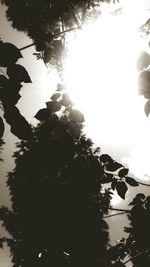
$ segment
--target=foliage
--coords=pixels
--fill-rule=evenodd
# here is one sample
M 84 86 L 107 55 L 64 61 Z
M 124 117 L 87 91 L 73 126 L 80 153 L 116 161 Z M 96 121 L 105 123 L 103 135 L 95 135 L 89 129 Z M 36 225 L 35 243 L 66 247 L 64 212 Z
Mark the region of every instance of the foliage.
M 99 15 L 97 8 L 102 2 L 115 2 L 115 0 L 65 0 L 61 1 L 57 0 L 35 0 L 21 0 L 23 1 L 15 0 L 14 1 L 8 0 L 4 0 L 3 3 L 8 7 L 7 12 L 7 18 L 11 21 L 13 27 L 20 31 L 24 31 L 33 41 L 36 47 L 36 49 L 40 53 L 36 53 L 37 57 L 43 59 L 45 63 L 49 63 L 49 62 L 53 65 L 61 65 L 60 59 L 62 59 L 64 55 L 65 40 L 64 37 L 65 33 L 74 30 L 82 28 L 82 24 L 92 16 L 95 15 Z
M 22 87 L 22 83 L 31 82 L 31 78 L 25 68 L 17 64 L 17 60 L 22 56 L 19 49 L 10 43 L 4 43 L 0 41 L 0 66 L 5 68 L 7 75 L 0 75 L 0 93 L 1 107 L 4 111 L 4 117 L 11 127 L 11 132 L 17 136 L 20 140 L 17 145 L 17 150 L 14 154 L 15 164 L 14 170 L 8 173 L 7 185 L 9 189 L 12 204 L 12 208 L 0 207 L 0 219 L 4 227 L 10 233 L 10 238 L 0 237 L 0 244 L 2 248 L 5 241 L 10 248 L 14 267 L 42 266 L 67 267 L 81 266 L 94 267 L 123 267 L 131 260 L 135 267 L 148 267 L 150 263 L 149 225 L 150 221 L 150 197 L 141 193 L 137 195 L 129 205 L 133 207 L 126 211 L 131 227 L 124 227 L 129 237 L 121 239 L 114 247 L 109 242 L 109 227 L 104 218 L 111 216 L 109 213 L 113 191 L 116 191 L 121 198 L 125 199 L 129 187 L 137 187 L 140 183 L 130 176 L 129 170 L 106 154 L 101 154 L 100 148 L 94 148 L 92 141 L 83 134 L 84 118 L 82 113 L 74 108 L 72 101 L 66 93 L 62 84 L 58 84 L 56 92 L 51 96 L 51 100 L 46 102 L 46 106 L 39 110 L 34 116 L 40 123 L 35 127 L 31 126 L 20 113 L 16 105 L 20 97 L 19 91 Z M 64 41 L 62 32 L 69 31 L 75 27 L 80 28 L 91 8 L 95 8 L 101 1 L 74 0 L 70 1 L 14 1 L 4 0 L 5 4 L 8 6 L 7 15 L 17 29 L 25 31 L 34 40 L 37 50 L 41 52 L 45 62 L 61 58 Z M 0 123 L 0 137 L 2 138 L 4 131 L 4 125 L 2 117 Z M 141 76 L 150 74 L 142 72 Z M 0 145 L 4 144 L 1 138 Z

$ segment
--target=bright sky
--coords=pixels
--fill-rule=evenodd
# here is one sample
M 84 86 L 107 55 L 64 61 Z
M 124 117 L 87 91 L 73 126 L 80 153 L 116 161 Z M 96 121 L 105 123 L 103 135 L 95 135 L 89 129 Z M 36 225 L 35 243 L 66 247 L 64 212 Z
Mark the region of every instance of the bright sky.
M 123 4 L 117 6 L 124 6 L 122 14 L 115 16 L 111 15 L 111 11 L 114 10 L 114 5 L 104 5 L 103 12 L 99 19 L 91 25 L 86 25 L 84 29 L 71 37 L 68 42 L 69 52 L 65 67 L 65 81 L 68 87 L 69 92 L 76 105 L 85 115 L 86 127 L 86 131 L 91 138 L 98 144 L 107 145 L 112 145 L 118 149 L 125 146 L 130 146 L 129 156 L 121 160 L 128 164 L 132 173 L 141 179 L 150 179 L 146 177 L 150 175 L 150 166 L 149 162 L 150 150 L 150 119 L 145 116 L 144 111 L 144 105 L 145 101 L 144 97 L 138 95 L 137 80 L 138 75 L 135 65 L 140 51 L 147 48 L 145 41 L 141 40 L 137 30 L 140 25 L 145 22 L 149 14 L 147 5 L 148 1 L 133 1 L 125 0 Z

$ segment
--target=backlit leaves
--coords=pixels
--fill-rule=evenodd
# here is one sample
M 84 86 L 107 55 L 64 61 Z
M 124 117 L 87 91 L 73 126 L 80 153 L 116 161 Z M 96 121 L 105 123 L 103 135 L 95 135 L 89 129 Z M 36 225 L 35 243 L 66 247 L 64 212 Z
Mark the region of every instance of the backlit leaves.
M 102 154 L 100 157 L 100 161 L 104 163 L 107 163 L 112 161 L 112 158 L 107 154 Z
M 60 93 L 54 93 L 51 97 L 51 99 L 55 101 L 62 96 L 61 95 Z
M 36 114 L 34 117 L 38 120 L 40 121 L 44 121 L 48 119 L 52 113 L 50 109 L 46 108 L 42 108 L 44 109 L 40 109 Z
M 0 66 L 5 67 L 6 67 L 12 64 L 16 63 L 17 60 L 22 57 L 22 55 L 18 48 L 12 44 L 10 43 L 3 43 L 1 40 L 0 42 Z
M 137 181 L 131 177 L 126 177 L 126 182 L 131 186 L 138 186 L 139 185 Z
M 69 115 L 69 119 L 76 122 L 81 123 L 85 122 L 84 121 L 84 115 L 79 111 L 75 109 L 74 109 L 70 111 Z
M 46 105 L 48 109 L 50 109 L 51 112 L 56 112 L 60 110 L 61 109 L 61 105 L 58 101 L 52 100 L 54 101 L 50 101 L 46 102 Z
M 150 100 L 147 100 L 145 104 L 144 110 L 147 117 L 149 116 L 150 110 Z
M 123 177 L 127 175 L 129 171 L 129 170 L 130 169 L 125 168 L 121 169 L 118 173 L 118 176 L 122 178 Z
M 122 165 L 122 164 L 119 163 L 113 160 L 109 162 L 105 165 L 107 171 L 115 172 L 116 171 L 123 166 Z
M 128 189 L 128 188 L 125 182 L 121 181 L 118 181 L 116 184 L 116 189 L 119 196 L 123 199 L 125 199 L 125 195 Z
M 14 65 L 10 65 L 7 69 L 7 73 L 10 79 L 11 78 L 13 80 L 21 82 L 28 83 L 32 82 L 30 77 L 28 73 L 24 67 L 18 64 L 12 64 Z

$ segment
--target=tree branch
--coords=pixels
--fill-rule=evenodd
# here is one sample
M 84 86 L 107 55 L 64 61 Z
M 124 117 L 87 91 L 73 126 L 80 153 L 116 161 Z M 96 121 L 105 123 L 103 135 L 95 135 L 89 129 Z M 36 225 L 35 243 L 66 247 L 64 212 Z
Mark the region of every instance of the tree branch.
M 35 45 L 35 43 L 31 43 L 33 44 L 30 44 L 19 49 L 21 51 L 26 49 Z
M 115 214 L 107 215 L 103 217 L 104 219 L 107 218 L 112 217 L 118 215 L 126 214 L 128 212 L 126 211 L 122 212 L 116 213 Z

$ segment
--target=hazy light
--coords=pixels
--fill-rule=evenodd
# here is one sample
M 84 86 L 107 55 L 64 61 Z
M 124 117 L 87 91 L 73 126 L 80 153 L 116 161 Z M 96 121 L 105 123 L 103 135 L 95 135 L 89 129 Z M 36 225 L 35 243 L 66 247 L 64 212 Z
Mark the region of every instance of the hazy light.
M 65 80 L 71 97 L 79 109 L 84 113 L 86 123 L 85 127 L 86 131 L 93 141 L 100 145 L 112 145 L 119 147 L 126 145 L 132 147 L 131 158 L 123 159 L 125 163 L 129 164 L 130 170 L 138 176 L 142 174 L 146 175 L 150 174 L 150 169 L 148 161 L 150 148 L 150 143 L 149 139 L 150 133 L 150 124 L 144 113 L 144 107 L 145 99 L 138 95 L 137 80 L 138 74 L 136 70 L 136 63 L 138 55 L 145 45 L 141 39 L 137 30 L 141 23 L 145 22 L 144 18 L 146 17 L 145 8 L 142 1 L 132 1 L 135 3 L 132 5 L 131 1 L 123 1 L 127 4 L 124 7 L 121 15 L 114 16 L 104 7 L 104 14 L 96 22 L 91 25 L 86 25 L 84 29 L 75 35 L 69 43 L 69 54 L 65 66 Z
M 68 87 L 69 93 L 79 109 L 82 110 L 86 118 L 86 128 L 91 137 L 95 139 L 96 142 L 107 143 L 116 143 L 117 145 L 132 142 L 133 137 L 130 130 L 135 122 L 135 117 L 139 111 L 139 105 L 137 89 L 137 75 L 135 67 L 137 57 L 140 47 L 140 40 L 134 28 L 130 27 L 131 19 L 130 21 L 124 16 L 117 16 L 115 17 L 109 14 L 105 14 L 94 24 L 85 27 L 84 31 L 78 33 L 77 37 L 70 45 L 69 49 L 70 53 L 66 62 L 65 69 L 65 81 Z M 135 132 L 135 124 L 134 126 L 134 134 Z

